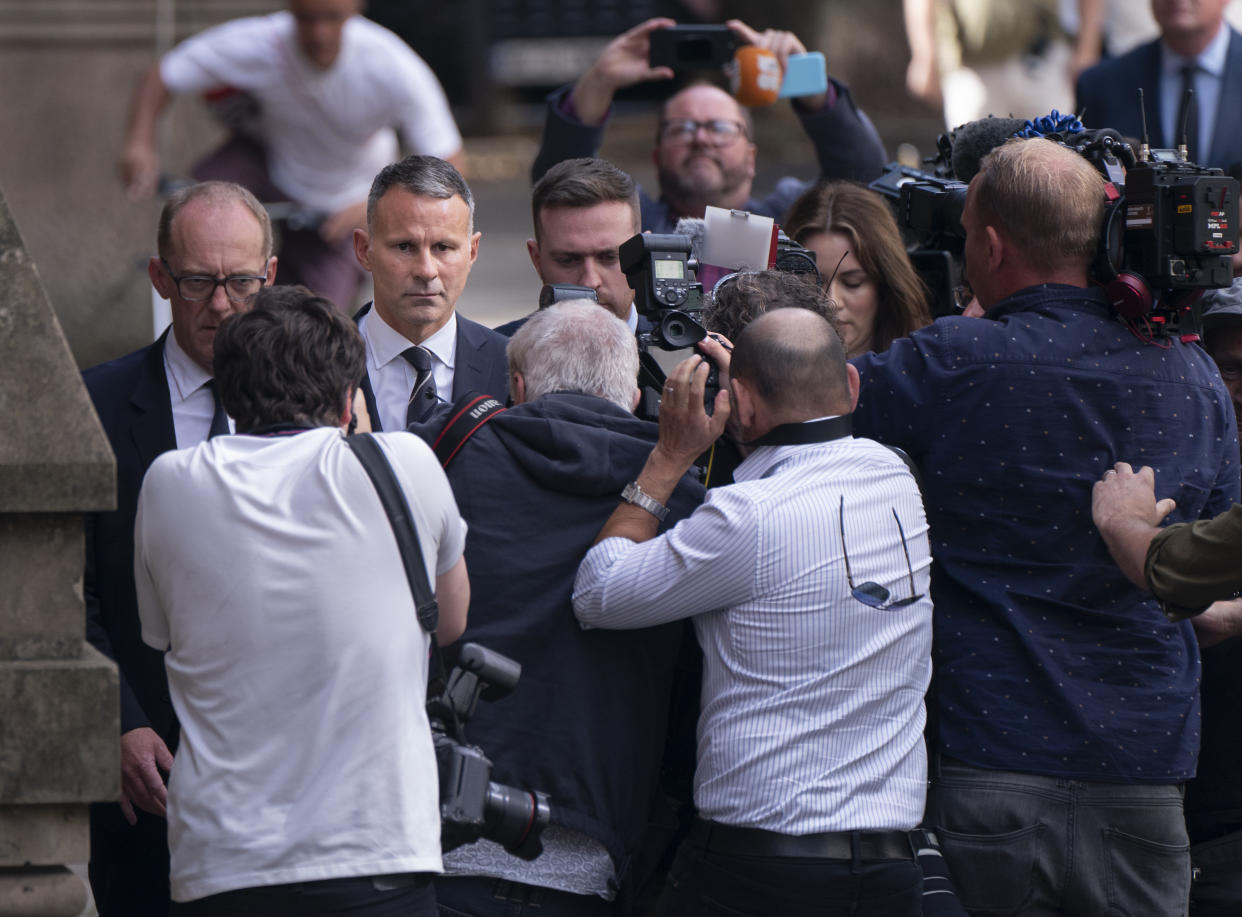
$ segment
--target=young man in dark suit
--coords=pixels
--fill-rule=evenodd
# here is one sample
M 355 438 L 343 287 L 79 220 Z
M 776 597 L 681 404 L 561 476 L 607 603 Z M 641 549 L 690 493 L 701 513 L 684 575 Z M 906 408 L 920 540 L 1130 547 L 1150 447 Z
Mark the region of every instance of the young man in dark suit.
M 396 430 L 423 419 L 437 402 L 451 402 L 471 390 L 507 399 L 506 338 L 454 312 L 477 254 L 481 235 L 473 229 L 474 196 L 458 171 L 447 161 L 428 156 L 411 156 L 382 170 L 375 178 L 368 200 L 367 229 L 354 232 L 355 255 L 374 280 L 374 301 L 357 314 L 358 325 L 367 347 L 367 373 L 362 384 L 373 429 Z
M 206 182 L 179 191 L 167 200 L 159 220 L 158 255 L 151 258 L 147 270 L 157 293 L 171 301 L 172 325 L 157 341 L 126 356 L 84 371 L 84 380 L 117 460 L 117 510 L 87 516 L 85 590 L 88 640 L 117 663 L 120 675 L 122 792 L 119 802 L 92 806 L 90 881 L 101 916 L 167 914 L 169 897 L 164 778 L 177 745 L 178 725 L 169 697 L 162 655 L 142 643 L 133 578 L 133 532 L 137 495 L 151 461 L 165 451 L 192 446 L 230 428 L 212 381 L 212 348 L 216 329 L 227 315 L 248 309 L 258 291 L 275 280 L 276 264 L 268 215 L 250 192 L 232 183 Z

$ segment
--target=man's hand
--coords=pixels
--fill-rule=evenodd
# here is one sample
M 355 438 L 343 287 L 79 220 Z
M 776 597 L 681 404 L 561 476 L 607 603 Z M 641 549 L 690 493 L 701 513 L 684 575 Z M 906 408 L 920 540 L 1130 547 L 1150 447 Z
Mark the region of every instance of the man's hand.
M 806 46 L 793 32 L 769 29 L 761 33 L 755 30 L 740 20 L 732 19 L 725 23 L 743 43 L 755 46 L 767 50 L 777 57 L 783 78 L 787 70 L 789 57 L 794 54 L 803 54 L 807 52 Z M 798 98 L 797 103 L 807 111 L 814 112 L 823 108 L 827 98 L 827 92 Z
M 662 392 L 659 417 L 659 437 L 653 456 L 657 453 L 673 468 L 679 469 L 672 481 L 673 486 L 698 457 L 709 448 L 723 433 L 730 411 L 729 389 L 723 386 L 716 396 L 713 415 L 706 414 L 704 399 L 705 383 L 711 367 L 703 358 L 694 355 L 681 362 L 668 377 Z M 644 482 L 640 476 L 639 483 L 650 493 Z M 665 497 L 671 495 L 671 485 Z
M 132 202 L 149 198 L 155 194 L 158 188 L 159 176 L 159 158 L 154 146 L 141 142 L 126 144 L 117 165 L 119 175 L 128 197 Z
M 161 817 L 166 817 L 167 792 L 164 778 L 161 771 L 165 774 L 171 769 L 173 758 L 164 742 L 154 730 L 148 727 L 140 727 L 121 734 L 121 772 L 122 782 L 120 804 L 123 815 L 132 826 L 138 822 L 134 806 Z
M 672 79 L 675 71 L 667 67 L 649 67 L 650 32 L 676 25 L 675 21 L 669 18 L 657 17 L 648 20 L 623 33 L 608 44 L 598 58 L 577 82 L 572 92 L 573 104 L 578 117 L 584 124 L 597 125 L 604 121 L 616 90 L 642 82 Z
M 1140 588 L 1146 588 L 1144 573 L 1147 549 L 1159 530 L 1158 525 L 1176 506 L 1175 501 L 1167 498 L 1159 501 L 1155 498 L 1153 469 L 1145 465 L 1136 473 L 1128 463 L 1119 462 L 1094 484 L 1092 494 L 1092 510 L 1093 520 L 1114 559 L 1124 574 Z
M 713 415 L 707 415 L 704 405 L 704 388 L 710 366 L 696 354 L 681 362 L 667 378 L 661 398 L 658 440 L 636 481 L 642 491 L 661 504 L 667 505 L 678 483 L 697 457 L 709 448 L 722 433 L 730 413 L 730 398 L 727 388 L 722 388 L 715 398 Z M 597 537 L 596 543 L 612 537 L 623 537 L 635 542 L 642 542 L 655 537 L 660 523 L 656 517 L 639 507 L 623 502 L 609 518 Z
M 1230 600 L 1213 603 L 1202 613 L 1190 619 L 1194 628 L 1200 647 L 1208 647 L 1213 646 L 1229 638 L 1242 634 L 1242 598 L 1235 598 Z
M 367 204 L 365 200 L 349 205 L 324 219 L 319 228 L 319 234 L 326 243 L 336 243 L 346 238 L 351 238 L 355 229 L 366 229 L 366 216 Z

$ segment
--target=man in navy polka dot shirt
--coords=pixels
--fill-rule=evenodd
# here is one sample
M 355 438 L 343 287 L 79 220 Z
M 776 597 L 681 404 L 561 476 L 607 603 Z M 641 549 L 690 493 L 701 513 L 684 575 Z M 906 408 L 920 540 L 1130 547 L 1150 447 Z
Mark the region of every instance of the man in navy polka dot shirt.
M 935 673 L 929 700 L 932 783 L 927 809 L 967 908 L 1017 914 L 1088 913 L 1183 914 L 1188 896 L 1190 868 L 1180 786 L 1194 774 L 1199 743 L 1198 651 L 1190 623 L 1170 623 L 1154 599 L 1121 575 L 1091 522 L 1091 484 L 1118 459 L 1151 465 L 1177 505 L 1173 522 L 1221 513 L 1239 497 L 1237 434 L 1229 394 L 1201 348 L 1177 339 L 1144 342 L 1113 315 L 1103 291 L 1089 286 L 1088 274 L 1105 202 L 1103 180 L 1084 158 L 1047 140 L 1013 141 L 990 154 L 970 187 L 964 213 L 967 277 L 985 313 L 983 318 L 947 318 L 855 363 L 862 379 L 856 433 L 904 448 L 922 470 L 934 561 Z

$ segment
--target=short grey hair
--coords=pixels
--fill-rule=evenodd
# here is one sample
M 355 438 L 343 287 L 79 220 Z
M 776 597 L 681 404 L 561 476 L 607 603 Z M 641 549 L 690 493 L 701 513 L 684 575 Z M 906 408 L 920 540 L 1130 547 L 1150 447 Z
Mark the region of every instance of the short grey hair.
M 473 235 L 475 203 L 471 190 L 461 174 L 451 163 L 434 156 L 411 155 L 382 169 L 374 179 L 367 199 L 367 224 L 371 227 L 377 202 L 393 187 L 398 187 L 415 195 L 444 200 L 457 196 L 462 198 L 469 208 L 468 233 Z
M 639 363 L 636 337 L 626 323 L 595 302 L 583 299 L 556 303 L 532 315 L 513 336 L 505 350 L 510 373 L 519 372 L 524 376 L 526 400 L 532 400 L 550 392 L 565 391 L 594 395 L 605 399 L 627 411 L 632 410 Z

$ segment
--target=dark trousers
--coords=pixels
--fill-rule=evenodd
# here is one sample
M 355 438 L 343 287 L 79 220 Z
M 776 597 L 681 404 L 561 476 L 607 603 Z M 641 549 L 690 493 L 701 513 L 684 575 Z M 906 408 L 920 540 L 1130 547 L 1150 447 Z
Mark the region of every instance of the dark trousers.
M 324 242 L 316 228 L 292 228 L 284 224 L 281 228 L 276 281 L 282 284 L 303 284 L 318 295 L 329 299 L 343 312 L 351 314 L 365 273 L 356 260 L 351 235 L 336 243 Z M 267 170 L 265 152 L 257 142 L 242 136 L 235 136 L 194 166 L 193 176 L 198 181 L 213 180 L 231 181 L 246 187 L 263 203 L 277 203 L 289 200 L 288 195 L 273 184 Z
M 137 809 L 138 823 L 132 827 L 126 822 L 117 803 L 98 803 L 91 806 L 90 815 L 91 849 L 88 876 L 99 917 L 167 917 L 170 901 L 167 821 L 160 817 Z
M 778 857 L 716 852 L 698 823 L 678 852 L 658 908 L 658 917 L 709 917 L 867 917 L 919 917 L 922 912 L 922 875 L 911 851 L 902 859 L 868 859 L 857 850 L 851 858 Z
M 1099 783 L 977 768 L 941 757 L 929 791 L 926 821 L 934 830 L 965 908 L 978 917 L 997 915 L 1046 915 L 1132 917 L 1180 917 L 1186 913 L 1190 883 L 1190 856 L 1180 788 L 1175 785 L 1132 785 Z
M 543 917 L 610 917 L 614 912 L 614 904 L 597 896 L 577 894 L 532 886 L 510 881 L 487 877 L 442 877 L 435 879 L 437 902 L 440 917 Z
M 436 917 L 435 893 L 429 878 L 425 876 L 379 877 L 355 877 L 234 890 L 184 903 L 173 903 L 170 913 L 174 917 Z M 395 882 L 405 882 L 395 888 L 386 887 Z
M 1195 874 L 1191 890 L 1190 917 L 1236 917 L 1242 913 L 1242 830 L 1194 844 L 1190 852 Z

